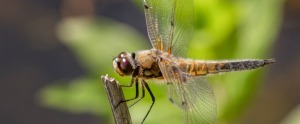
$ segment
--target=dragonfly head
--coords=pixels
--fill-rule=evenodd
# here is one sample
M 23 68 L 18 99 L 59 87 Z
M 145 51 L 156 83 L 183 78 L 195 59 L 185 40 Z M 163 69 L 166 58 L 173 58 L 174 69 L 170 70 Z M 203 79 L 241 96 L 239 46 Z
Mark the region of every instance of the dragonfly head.
M 118 56 L 114 58 L 113 63 L 114 70 L 121 76 L 127 76 L 132 74 L 135 66 L 134 65 L 134 53 L 131 54 L 126 52 L 121 52 Z

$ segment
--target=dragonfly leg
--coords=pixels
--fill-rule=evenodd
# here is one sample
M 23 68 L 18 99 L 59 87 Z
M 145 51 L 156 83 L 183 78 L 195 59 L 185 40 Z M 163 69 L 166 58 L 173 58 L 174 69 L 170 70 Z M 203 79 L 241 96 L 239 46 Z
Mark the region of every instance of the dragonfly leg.
M 169 96 L 169 98 L 168 98 L 171 103 L 174 104 L 174 100 L 173 99 L 170 95 L 174 93 L 173 92 L 172 90 L 168 90 L 169 94 L 168 92 Z M 167 82 L 168 87 L 171 87 L 169 86 L 174 84 Z
M 143 123 L 147 117 L 151 110 L 155 102 L 155 98 L 150 88 L 147 83 L 143 80 L 142 79 L 142 83 L 143 85 L 142 85 L 144 89 L 144 86 L 145 86 L 151 97 L 152 101 L 152 103 L 147 113 L 142 122 L 142 124 L 143 124 Z
M 135 82 L 136 86 L 135 84 L 136 89 L 136 93 L 135 97 L 127 100 L 122 100 L 114 107 L 116 108 L 122 103 L 130 101 L 135 99 L 138 98 L 139 94 L 138 84 L 139 86 L 139 84 L 137 76 L 138 75 L 139 67 L 135 68 L 135 69 L 132 75 L 131 81 L 129 85 L 119 85 L 122 87 L 132 87 Z
M 139 99 L 129 106 L 129 108 L 136 104 L 137 103 L 142 99 L 144 98 L 145 94 L 145 89 L 146 88 L 142 87 L 142 95 Z M 143 84 L 142 85 L 143 87 Z M 138 91 L 137 90 L 137 92 L 138 92 Z M 136 95 L 136 97 L 137 97 L 137 96 Z
M 135 97 L 130 99 L 125 100 L 121 100 L 115 107 L 116 108 L 122 103 L 130 101 L 138 98 L 139 94 L 139 86 L 137 85 L 139 85 L 137 77 L 135 81 L 135 86 L 136 90 Z M 131 84 L 130 88 L 132 86 Z M 131 104 L 130 108 L 132 106 Z M 132 82 L 132 84 L 133 84 L 133 83 Z

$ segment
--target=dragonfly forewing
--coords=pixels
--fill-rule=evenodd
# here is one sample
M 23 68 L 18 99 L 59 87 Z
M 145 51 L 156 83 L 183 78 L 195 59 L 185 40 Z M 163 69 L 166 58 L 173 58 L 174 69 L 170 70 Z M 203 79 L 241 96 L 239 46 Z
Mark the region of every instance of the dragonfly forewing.
M 179 55 L 183 56 L 187 50 L 186 48 L 190 42 L 192 37 L 193 31 L 193 0 L 144 0 L 144 7 L 146 22 L 147 29 L 149 38 L 152 45 L 155 49 L 161 50 L 175 55 Z

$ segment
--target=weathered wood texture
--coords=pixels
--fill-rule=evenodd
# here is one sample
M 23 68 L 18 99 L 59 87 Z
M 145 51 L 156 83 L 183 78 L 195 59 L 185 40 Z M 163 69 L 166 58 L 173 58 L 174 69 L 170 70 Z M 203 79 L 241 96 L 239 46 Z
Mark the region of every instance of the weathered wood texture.
M 114 118 L 115 124 L 132 124 L 132 122 L 128 108 L 127 104 L 125 102 L 120 104 L 117 108 L 116 106 L 121 100 L 125 100 L 124 97 L 122 90 L 119 84 L 115 79 L 107 77 L 109 76 L 107 75 L 105 76 L 101 76 L 102 81 L 104 85 L 104 87 L 106 91 L 111 108 Z

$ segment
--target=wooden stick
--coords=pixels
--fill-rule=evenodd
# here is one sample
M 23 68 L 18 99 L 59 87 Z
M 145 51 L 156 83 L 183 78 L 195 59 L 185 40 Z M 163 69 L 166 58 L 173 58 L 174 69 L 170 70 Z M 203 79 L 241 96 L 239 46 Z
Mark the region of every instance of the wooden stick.
M 109 76 L 107 75 L 105 76 L 101 76 L 101 78 L 105 88 L 109 101 L 112 111 L 114 118 L 115 124 L 132 124 L 132 122 L 128 108 L 126 102 L 122 103 L 117 107 L 116 106 L 121 100 L 125 100 L 122 90 L 119 84 L 115 79 L 107 77 Z

